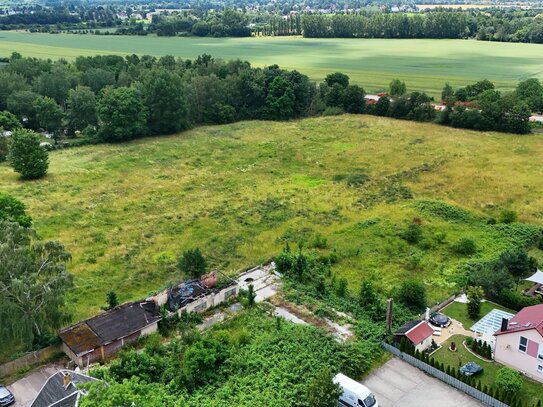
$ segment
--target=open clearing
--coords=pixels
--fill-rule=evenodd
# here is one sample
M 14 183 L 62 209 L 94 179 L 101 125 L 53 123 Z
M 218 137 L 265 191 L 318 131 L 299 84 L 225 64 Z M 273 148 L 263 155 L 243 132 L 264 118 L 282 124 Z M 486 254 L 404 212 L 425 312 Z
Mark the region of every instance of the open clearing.
M 348 279 L 351 289 L 357 290 L 362 278 L 374 274 L 385 291 L 407 278 L 426 282 L 431 301 L 439 300 L 451 293 L 457 265 L 467 260 L 451 252 L 451 245 L 463 236 L 475 239 L 478 249 L 477 257 L 490 257 L 510 246 L 515 232 L 501 225 L 486 225 L 486 219 L 506 208 L 517 210 L 522 221 L 543 225 L 543 181 L 540 158 L 543 154 L 543 135 L 518 136 L 494 133 L 482 133 L 370 116 L 349 115 L 279 123 L 258 121 L 198 128 L 178 135 L 144 139 L 125 144 L 89 146 L 50 153 L 50 174 L 41 181 L 22 182 L 6 164 L 0 165 L 0 190 L 10 192 L 27 204 L 39 233 L 45 238 L 61 240 L 74 257 L 69 269 L 76 275 L 75 288 L 67 299 L 76 319 L 94 314 L 105 304 L 105 293 L 115 289 L 121 301 L 140 298 L 181 277 L 175 267 L 180 251 L 199 246 L 208 257 L 210 264 L 231 273 L 265 261 L 279 252 L 287 241 L 293 246 L 303 240 L 309 248 L 317 233 L 327 238 L 326 251 L 336 249 L 339 259 L 333 270 Z M 424 244 L 412 247 L 398 235 L 415 217 L 423 219 Z M 440 203 L 438 207 L 426 200 L 440 200 L 459 208 Z
M 491 80 L 501 89 L 511 89 L 519 80 L 531 77 L 543 78 L 543 45 L 537 44 L 506 43 L 464 40 L 404 39 L 306 39 L 299 37 L 229 38 L 202 38 L 76 35 L 72 34 L 42 34 L 22 32 L 2 31 L 0 35 L 0 55 L 7 56 L 16 51 L 24 55 L 45 58 L 74 58 L 81 55 L 112 54 L 147 54 L 159 56 L 169 54 L 186 58 L 193 58 L 204 53 L 226 59 L 241 59 L 250 61 L 255 66 L 277 64 L 285 68 L 298 70 L 316 80 L 322 80 L 328 73 L 339 71 L 346 73 L 357 83 L 372 92 L 386 88 L 391 79 L 398 77 L 405 80 L 411 90 L 424 90 L 435 96 L 439 95 L 444 84 L 448 82 L 455 87 L 462 86 L 484 78 Z

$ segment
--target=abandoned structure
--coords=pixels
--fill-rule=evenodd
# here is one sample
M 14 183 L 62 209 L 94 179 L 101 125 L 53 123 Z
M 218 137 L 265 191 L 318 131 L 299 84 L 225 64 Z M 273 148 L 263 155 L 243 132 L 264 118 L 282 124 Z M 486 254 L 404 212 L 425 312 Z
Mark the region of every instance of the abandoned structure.
M 104 360 L 116 353 L 123 345 L 136 341 L 141 336 L 147 335 L 157 330 L 160 317 L 159 306 L 153 301 L 143 300 L 120 305 L 108 311 L 67 328 L 59 332 L 64 352 L 80 367 L 87 366 L 92 363 Z

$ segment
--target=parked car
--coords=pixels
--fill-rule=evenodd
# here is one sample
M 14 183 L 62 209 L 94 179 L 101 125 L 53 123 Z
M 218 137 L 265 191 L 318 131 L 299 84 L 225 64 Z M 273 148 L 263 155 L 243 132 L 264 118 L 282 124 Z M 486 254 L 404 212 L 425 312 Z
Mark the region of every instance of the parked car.
M 11 392 L 4 386 L 0 384 L 0 407 L 4 407 L 9 405 L 15 402 L 15 398 Z
M 451 323 L 451 322 L 450 318 L 443 314 L 439 313 L 433 313 L 428 321 L 434 326 L 443 328 L 444 327 L 448 327 Z
M 375 397 L 367 387 L 340 373 L 334 377 L 333 382 L 337 384 L 341 387 L 342 393 L 338 401 L 338 406 L 345 407 L 379 407 Z
M 484 370 L 482 367 L 477 364 L 473 362 L 469 362 L 463 366 L 459 369 L 461 374 L 465 375 L 466 376 L 474 376 L 482 373 Z

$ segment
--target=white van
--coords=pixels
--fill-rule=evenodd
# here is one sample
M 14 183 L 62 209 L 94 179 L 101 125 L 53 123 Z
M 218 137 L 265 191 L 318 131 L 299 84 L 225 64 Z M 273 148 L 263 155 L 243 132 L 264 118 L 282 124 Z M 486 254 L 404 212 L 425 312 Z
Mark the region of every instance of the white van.
M 339 384 L 343 392 L 338 402 L 338 406 L 353 407 L 379 407 L 375 397 L 367 387 L 340 373 L 334 377 L 333 381 L 335 384 Z

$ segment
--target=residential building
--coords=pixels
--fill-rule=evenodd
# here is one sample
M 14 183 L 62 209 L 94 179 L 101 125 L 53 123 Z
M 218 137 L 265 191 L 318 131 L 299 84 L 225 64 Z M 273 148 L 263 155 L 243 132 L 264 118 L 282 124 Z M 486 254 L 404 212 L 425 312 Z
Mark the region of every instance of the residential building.
M 70 370 L 62 370 L 49 377 L 34 400 L 30 407 L 77 407 L 79 404 L 79 399 L 83 394 L 82 390 L 78 387 L 81 384 L 98 380 L 84 374 Z
M 87 366 L 92 363 L 105 360 L 120 350 L 122 346 L 135 341 L 140 337 L 156 331 L 161 318 L 158 305 L 154 301 L 142 300 L 121 305 L 101 314 L 60 331 L 59 335 L 62 340 L 64 352 L 80 367 Z
M 500 363 L 509 366 L 538 381 L 543 382 L 543 304 L 524 308 L 512 318 L 509 320 L 503 319 L 501 328 L 495 333 L 496 339 L 495 356 L 495 360 Z
M 420 352 L 421 352 L 427 349 L 431 346 L 432 342 L 433 328 L 424 320 L 412 320 L 405 324 L 396 331 L 394 335 L 396 344 L 399 344 L 404 337 Z

